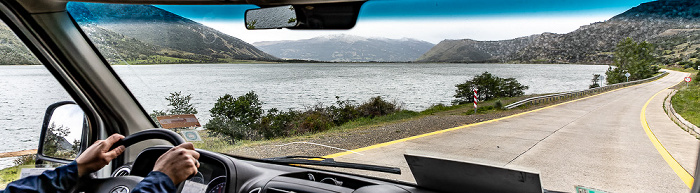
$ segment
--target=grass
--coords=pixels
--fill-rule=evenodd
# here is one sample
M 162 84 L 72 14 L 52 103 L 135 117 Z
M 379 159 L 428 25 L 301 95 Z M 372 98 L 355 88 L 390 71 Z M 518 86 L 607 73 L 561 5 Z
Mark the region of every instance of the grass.
M 0 190 L 5 189 L 5 188 L 9 183 L 18 179 L 19 179 L 21 168 L 32 168 L 34 164 L 27 164 L 29 165 L 14 166 L 0 170 Z
M 205 130 L 200 131 L 203 141 L 194 143 L 195 148 L 204 149 L 216 152 L 230 152 L 235 149 L 251 146 L 263 145 L 273 143 L 286 143 L 300 141 L 304 141 L 310 139 L 321 138 L 325 136 L 352 130 L 361 130 L 383 125 L 394 124 L 427 116 L 436 115 L 440 116 L 445 115 L 466 115 L 473 114 L 473 103 L 458 105 L 435 105 L 423 111 L 419 112 L 404 110 L 385 116 L 370 118 L 362 118 L 348 122 L 342 125 L 334 127 L 328 130 L 314 133 L 307 133 L 294 136 L 282 137 L 273 139 L 261 140 L 242 140 L 238 141 L 234 144 L 230 144 L 226 138 L 209 134 L 209 131 Z M 477 114 L 483 114 L 492 113 L 505 110 L 494 108 L 496 101 L 501 101 L 504 107 L 507 104 L 538 95 L 526 95 L 526 96 L 492 99 L 494 100 L 484 101 L 479 103 L 479 109 Z
M 290 142 L 303 140 L 305 139 L 314 138 L 321 135 L 365 128 L 370 126 L 374 126 L 402 121 L 421 116 L 421 114 L 417 112 L 404 110 L 399 112 L 384 116 L 372 118 L 363 118 L 351 121 L 340 126 L 337 126 L 325 131 L 314 133 L 309 133 L 293 136 L 264 140 L 242 140 L 238 141 L 234 144 L 230 144 L 226 138 L 212 135 L 207 130 L 199 131 L 203 141 L 201 142 L 194 143 L 195 148 L 205 149 L 210 151 L 219 152 L 229 152 L 236 148 L 258 145 L 273 142 Z
M 684 68 L 680 66 L 665 66 L 662 68 L 676 71 L 692 73 L 697 73 L 698 71 L 698 70 L 690 68 Z
M 11 167 L 0 170 L 0 190 L 3 190 L 9 183 L 18 179 L 19 179 L 20 173 L 22 168 L 34 168 L 34 155 L 29 155 L 25 156 L 21 156 L 17 158 L 14 162 L 16 165 Z
M 700 82 L 698 82 L 697 70 L 690 70 L 686 71 L 696 74 L 690 76 L 695 78 L 691 82 L 687 87 L 683 82 L 677 87 L 680 87 L 678 91 L 671 100 L 674 110 L 685 119 L 695 125 L 700 125 Z

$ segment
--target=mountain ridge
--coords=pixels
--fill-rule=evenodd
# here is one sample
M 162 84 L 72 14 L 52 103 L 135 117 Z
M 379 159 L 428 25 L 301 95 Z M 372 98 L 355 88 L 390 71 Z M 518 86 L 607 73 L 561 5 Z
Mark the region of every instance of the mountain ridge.
M 69 3 L 67 8 L 71 14 L 81 26 L 86 27 L 95 26 L 140 40 L 144 43 L 174 50 L 178 50 L 214 59 L 257 60 L 279 60 L 274 57 L 237 38 L 213 29 L 204 25 L 151 5 L 131 5 L 109 4 L 77 3 Z
M 435 45 L 425 41 L 407 38 L 397 39 L 358 36 L 343 34 L 335 34 L 331 35 L 321 36 L 307 39 L 295 40 L 268 41 L 256 42 L 252 44 L 265 52 L 277 57 L 285 59 L 293 59 L 336 62 L 407 62 L 416 60 L 419 56 L 427 51 Z
M 419 58 L 416 62 L 463 62 L 467 63 L 482 62 L 521 63 L 575 63 L 598 64 L 610 64 L 612 60 L 612 53 L 617 43 L 625 38 L 630 37 L 637 41 L 647 41 L 658 44 L 665 42 L 657 36 L 669 30 L 700 28 L 700 3 L 688 0 L 661 0 L 643 3 L 605 21 L 582 26 L 576 30 L 565 34 L 544 33 L 523 37 L 530 41 L 513 41 L 518 39 L 495 41 L 478 41 L 458 44 L 450 41 L 444 41 L 438 44 Z M 507 50 L 503 47 L 518 47 L 517 51 Z M 464 51 L 443 51 L 448 47 Z M 499 47 L 488 47 L 498 41 Z M 474 52 L 469 50 L 480 50 L 480 52 Z

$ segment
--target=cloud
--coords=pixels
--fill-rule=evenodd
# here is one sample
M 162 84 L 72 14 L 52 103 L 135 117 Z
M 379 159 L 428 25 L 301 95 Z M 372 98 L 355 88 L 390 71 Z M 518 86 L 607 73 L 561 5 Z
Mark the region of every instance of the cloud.
M 566 33 L 577 30 L 580 26 L 606 20 L 614 15 L 601 12 L 596 14 L 532 16 L 484 17 L 438 18 L 425 18 L 409 20 L 359 20 L 356 26 L 350 30 L 294 30 L 284 29 L 262 30 L 246 30 L 242 20 L 222 21 L 198 21 L 204 24 L 250 43 L 265 41 L 308 39 L 314 37 L 335 34 L 347 34 L 368 37 L 380 37 L 396 39 L 405 38 L 410 38 L 427 41 L 433 43 L 437 43 L 445 39 L 471 39 L 484 41 L 509 39 L 547 32 L 556 33 Z

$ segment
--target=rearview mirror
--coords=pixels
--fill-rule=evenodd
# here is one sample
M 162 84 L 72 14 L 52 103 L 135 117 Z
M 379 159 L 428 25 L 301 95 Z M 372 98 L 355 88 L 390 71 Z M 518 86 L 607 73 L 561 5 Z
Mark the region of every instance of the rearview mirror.
M 60 102 L 52 105 L 47 109 L 44 120 L 38 152 L 38 159 L 47 158 L 47 161 L 58 162 L 61 160 L 72 160 L 76 158 L 80 150 L 82 140 L 83 132 L 86 128 L 86 122 L 85 115 L 81 108 L 73 102 Z M 50 158 L 58 158 L 59 160 L 52 159 Z
M 282 28 L 295 29 L 350 29 L 355 26 L 359 13 L 359 11 L 365 0 L 353 0 L 349 2 L 333 3 L 311 4 L 299 4 L 275 7 L 271 7 L 247 10 L 245 14 L 245 22 L 246 28 L 250 30 L 257 29 L 278 29 Z
M 296 12 L 293 6 L 289 5 L 288 6 L 284 6 L 264 8 L 247 10 L 245 13 L 245 22 L 246 28 L 250 30 L 255 29 L 276 29 L 283 28 L 296 27 L 299 23 L 297 19 Z

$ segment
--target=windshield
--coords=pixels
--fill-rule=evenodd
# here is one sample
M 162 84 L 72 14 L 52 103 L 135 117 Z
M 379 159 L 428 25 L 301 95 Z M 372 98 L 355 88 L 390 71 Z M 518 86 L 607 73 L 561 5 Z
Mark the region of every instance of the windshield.
M 355 26 L 348 30 L 248 30 L 253 24 L 244 18 L 245 10 L 260 8 L 252 5 L 137 5 L 69 3 L 67 9 L 158 126 L 176 131 L 195 143 L 196 148 L 254 158 L 269 158 L 287 156 L 311 156 L 333 158 L 338 161 L 397 167 L 402 170 L 402 175 L 350 169 L 323 168 L 412 182 L 416 181 L 402 155 L 415 154 L 523 170 L 539 173 L 544 189 L 569 192 L 581 189 L 597 189 L 614 192 L 681 192 L 689 190 L 688 179 L 692 184 L 698 145 L 693 126 L 699 124 L 697 84 L 679 85 L 673 97 L 667 89 L 697 72 L 700 56 L 700 17 L 697 4 L 690 0 L 630 1 L 450 1 L 377 1 L 363 3 Z M 199 124 L 173 126 L 166 115 L 193 114 Z M 681 118 L 688 124 L 675 124 L 668 116 Z M 293 6 L 284 9 L 315 9 L 310 6 Z M 673 100 L 674 111 L 666 109 Z M 287 26 L 298 21 L 290 18 Z

